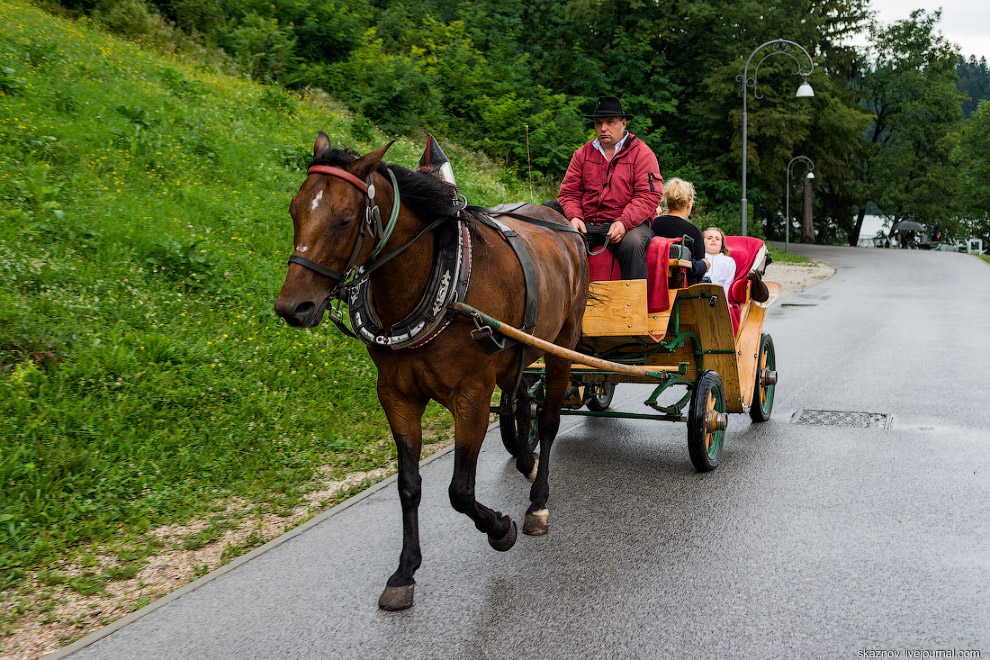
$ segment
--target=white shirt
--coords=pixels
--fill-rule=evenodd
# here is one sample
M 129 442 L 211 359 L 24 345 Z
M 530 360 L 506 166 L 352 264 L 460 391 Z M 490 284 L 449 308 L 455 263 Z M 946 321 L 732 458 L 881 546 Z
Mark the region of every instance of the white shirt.
M 630 134 L 627 130 L 624 137 L 616 143 L 615 150 L 613 154 L 613 158 L 621 151 L 628 139 Z M 592 145 L 604 156 L 607 162 L 609 159 L 601 145 L 600 140 L 596 137 Z
M 722 285 L 728 297 L 729 292 L 729 288 L 734 279 L 736 271 L 736 264 L 732 257 L 721 253 L 714 254 L 705 254 L 711 265 L 709 269 L 706 273 L 712 283 Z

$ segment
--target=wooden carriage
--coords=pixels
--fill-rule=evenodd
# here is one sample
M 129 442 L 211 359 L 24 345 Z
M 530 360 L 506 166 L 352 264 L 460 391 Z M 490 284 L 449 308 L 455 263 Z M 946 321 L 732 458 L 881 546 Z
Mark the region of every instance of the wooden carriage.
M 589 260 L 591 281 L 582 335 L 571 369 L 571 386 L 561 414 L 687 421 L 689 454 L 696 470 L 707 471 L 717 467 L 729 413 L 749 413 L 753 421 L 764 422 L 771 416 L 776 378 L 776 363 L 772 338 L 762 330 L 767 309 L 779 296 L 781 285 L 766 281 L 769 297 L 760 303 L 751 298 L 752 271 L 763 272 L 768 253 L 761 239 L 729 236 L 725 241 L 736 264 L 736 276 L 728 292 L 718 284 L 686 285 L 686 273 L 691 263 L 683 258 L 678 240 L 654 238 L 647 249 L 649 280 L 613 279 L 619 272 L 608 251 Z M 654 413 L 619 412 L 608 409 L 618 383 L 654 383 L 655 389 L 645 403 Z M 535 423 L 528 424 L 518 415 L 500 415 L 503 443 L 512 453 L 518 434 L 527 434 L 533 446 L 536 442 Z M 542 401 L 543 365 L 535 362 L 525 370 L 524 378 L 531 400 L 531 420 L 535 418 Z M 674 386 L 683 386 L 685 392 L 678 398 Z M 674 391 L 675 400 L 664 402 L 670 391 Z

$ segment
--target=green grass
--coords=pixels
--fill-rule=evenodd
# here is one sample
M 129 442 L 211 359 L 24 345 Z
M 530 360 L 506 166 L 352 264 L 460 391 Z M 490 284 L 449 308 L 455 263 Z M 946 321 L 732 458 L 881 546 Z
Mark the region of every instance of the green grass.
M 332 477 L 394 464 L 394 450 L 375 392 L 375 371 L 363 346 L 342 336 L 331 324 L 303 331 L 288 328 L 272 311 L 291 249 L 291 223 L 286 206 L 302 181 L 317 129 L 326 130 L 335 145 L 367 151 L 388 140 L 367 123 L 358 123 L 323 94 L 304 98 L 230 77 L 175 57 L 164 57 L 108 36 L 86 23 L 60 20 L 18 0 L 0 0 L 0 576 L 7 595 L 33 571 L 63 584 L 59 562 L 97 544 L 132 549 L 138 564 L 147 553 L 131 546 L 151 527 L 208 517 L 233 496 L 278 511 L 302 500 L 319 466 L 329 466 Z M 478 157 L 448 144 L 462 193 L 473 203 L 487 204 L 529 198 L 528 186 Z M 400 138 L 387 160 L 412 167 L 423 146 Z M 135 569 L 129 562 L 118 576 L 93 572 L 73 587 L 90 591 Z M 447 413 L 433 404 L 426 419 L 435 428 L 447 425 Z M 208 536 L 224 526 L 215 519 Z
M 813 265 L 815 263 L 806 257 L 789 252 L 785 252 L 784 250 L 768 246 L 773 262 L 779 263 Z

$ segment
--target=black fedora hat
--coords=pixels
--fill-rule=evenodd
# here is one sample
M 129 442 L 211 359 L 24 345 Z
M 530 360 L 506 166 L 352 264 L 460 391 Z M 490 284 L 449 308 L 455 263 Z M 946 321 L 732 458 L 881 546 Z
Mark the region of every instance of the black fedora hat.
M 601 96 L 593 113 L 584 117 L 590 119 L 613 117 L 620 117 L 628 120 L 633 119 L 636 115 L 626 114 L 623 110 L 620 99 L 614 96 Z

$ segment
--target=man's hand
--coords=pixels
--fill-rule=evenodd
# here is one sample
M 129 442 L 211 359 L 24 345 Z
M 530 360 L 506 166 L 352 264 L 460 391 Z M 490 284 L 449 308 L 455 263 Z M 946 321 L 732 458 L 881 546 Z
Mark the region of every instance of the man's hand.
M 579 218 L 575 217 L 570 219 L 570 224 L 576 229 L 582 233 L 587 234 L 587 229 L 585 223 Z
M 625 226 L 619 221 L 615 221 L 610 224 L 609 229 L 606 235 L 609 239 L 611 243 L 620 243 L 626 232 Z

